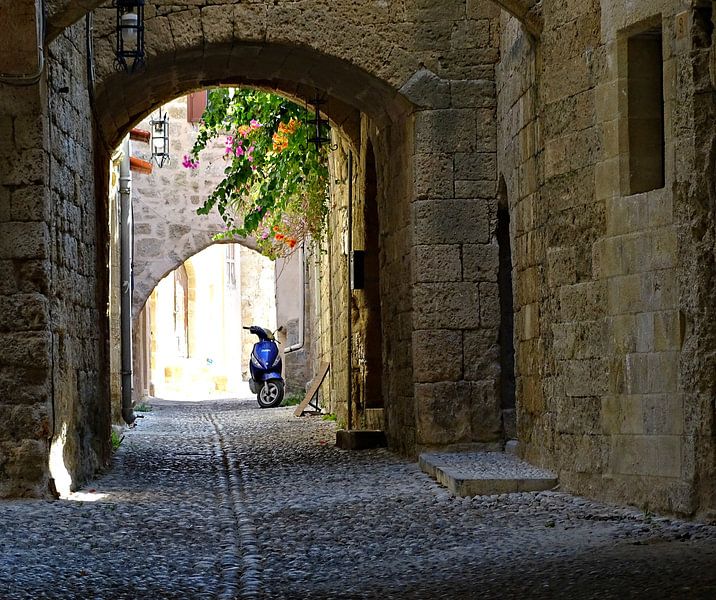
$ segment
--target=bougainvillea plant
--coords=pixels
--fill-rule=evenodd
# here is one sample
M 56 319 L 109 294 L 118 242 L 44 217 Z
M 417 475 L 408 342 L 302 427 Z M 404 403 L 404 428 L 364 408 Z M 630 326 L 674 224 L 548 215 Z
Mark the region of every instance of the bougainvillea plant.
M 315 135 L 315 126 L 308 123 L 305 109 L 277 95 L 256 90 L 219 88 L 209 91 L 207 107 L 203 115 L 195 144 L 183 161 L 184 167 L 192 170 L 199 167 L 199 155 L 212 140 L 223 137 L 225 146 L 224 157 L 228 164 L 224 171 L 224 177 L 197 212 L 205 215 L 216 207 L 226 226 L 226 231 L 217 234 L 217 238 L 229 239 L 236 236 L 256 236 L 260 252 L 272 258 L 288 255 L 305 240 L 321 241 L 326 225 L 328 180 L 327 151 L 307 141 Z M 308 120 L 314 117 L 308 112 Z

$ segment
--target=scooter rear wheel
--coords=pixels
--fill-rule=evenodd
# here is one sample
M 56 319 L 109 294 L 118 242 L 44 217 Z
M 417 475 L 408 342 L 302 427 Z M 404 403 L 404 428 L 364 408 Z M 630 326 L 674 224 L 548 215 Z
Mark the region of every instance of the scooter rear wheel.
M 257 395 L 257 399 L 258 403 L 261 408 L 271 408 L 280 405 L 284 396 L 284 382 L 279 379 L 272 379 L 265 382 Z

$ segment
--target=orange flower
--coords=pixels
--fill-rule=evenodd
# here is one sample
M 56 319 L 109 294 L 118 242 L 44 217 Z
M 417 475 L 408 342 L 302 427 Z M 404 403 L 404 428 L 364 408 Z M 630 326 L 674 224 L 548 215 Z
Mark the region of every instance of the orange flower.
M 296 240 L 292 238 L 288 238 L 286 241 L 287 245 L 291 248 L 294 248 L 297 242 Z
M 285 236 L 282 234 L 278 233 L 274 236 L 277 241 L 279 241 L 283 240 Z
M 273 151 L 280 152 L 288 147 L 288 140 L 285 135 L 279 134 L 278 132 L 273 134 Z
M 279 232 L 280 230 L 279 226 L 278 225 L 274 225 L 273 227 L 273 231 L 275 232 Z

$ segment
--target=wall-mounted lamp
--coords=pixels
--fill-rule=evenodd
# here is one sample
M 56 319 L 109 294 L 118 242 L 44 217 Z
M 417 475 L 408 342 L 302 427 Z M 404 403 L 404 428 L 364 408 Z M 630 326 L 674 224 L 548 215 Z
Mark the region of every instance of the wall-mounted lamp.
M 150 119 L 152 157 L 155 161 L 158 167 L 162 168 L 170 160 L 169 151 L 169 127 L 168 116 L 166 112 L 162 113 L 162 110 L 160 106 L 158 117 Z
M 116 34 L 115 69 L 134 72 L 143 66 L 145 54 L 144 47 L 144 8 L 145 0 L 114 0 L 114 5 L 116 9 Z
M 307 143 L 315 145 L 317 151 L 319 151 L 321 146 L 330 142 L 328 135 L 330 129 L 329 120 L 321 118 L 321 106 L 327 104 L 317 92 L 315 96 L 311 101 L 311 109 L 314 114 L 314 118 L 309 118 L 309 112 L 308 101 L 306 104 L 306 123 L 313 126 L 313 137 L 307 138 Z M 338 145 L 329 145 L 330 150 L 336 150 Z

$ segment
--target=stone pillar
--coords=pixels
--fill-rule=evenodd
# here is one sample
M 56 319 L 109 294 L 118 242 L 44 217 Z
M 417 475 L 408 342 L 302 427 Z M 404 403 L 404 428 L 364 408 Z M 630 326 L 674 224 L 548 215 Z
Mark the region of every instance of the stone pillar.
M 0 82 L 0 164 L 5 165 L 0 171 L 0 497 L 17 496 L 43 496 L 48 494 L 48 464 L 49 439 L 52 434 L 51 385 L 50 280 L 49 190 L 47 186 L 49 158 L 47 107 L 47 89 L 44 80 L 37 84 L 20 87 Z M 27 65 L 18 64 L 15 72 L 25 71 Z
M 498 441 L 501 431 L 497 379 L 499 370 L 496 346 L 499 324 L 499 298 L 497 280 L 497 244 L 494 234 L 496 211 L 496 163 L 495 96 L 494 82 L 487 79 L 444 80 L 423 68 L 400 90 L 422 109 L 415 114 L 413 234 L 413 360 L 416 412 L 416 443 L 419 448 Z

